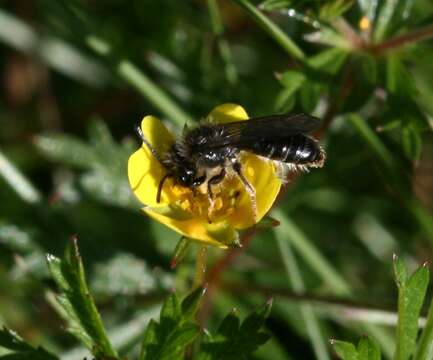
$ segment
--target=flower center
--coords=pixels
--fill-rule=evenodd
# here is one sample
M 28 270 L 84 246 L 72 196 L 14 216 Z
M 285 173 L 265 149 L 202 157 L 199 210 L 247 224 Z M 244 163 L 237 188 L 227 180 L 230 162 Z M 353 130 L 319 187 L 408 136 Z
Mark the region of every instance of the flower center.
M 178 204 L 184 211 L 190 213 L 191 217 L 197 218 L 201 218 L 206 221 L 211 222 L 217 222 L 223 220 L 235 211 L 237 206 L 238 200 L 242 193 L 241 185 L 238 179 L 234 178 L 225 178 L 222 182 L 216 185 L 212 186 L 212 198 L 208 195 L 206 185 L 193 189 L 176 184 L 171 181 L 167 185 L 166 192 L 169 202 Z

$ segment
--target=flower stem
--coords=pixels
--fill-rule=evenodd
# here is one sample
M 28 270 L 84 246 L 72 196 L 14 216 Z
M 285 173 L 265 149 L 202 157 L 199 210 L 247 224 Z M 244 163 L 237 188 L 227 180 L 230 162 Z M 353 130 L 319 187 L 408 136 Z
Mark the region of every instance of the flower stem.
M 433 37 L 433 24 L 429 25 L 415 31 L 397 36 L 394 37 L 375 45 L 370 46 L 367 50 L 376 55 L 380 55 L 388 51 L 396 49 L 409 44 L 427 40 Z
M 261 12 L 253 5 L 247 0 L 231 0 L 234 2 L 246 10 L 246 11 L 272 38 L 280 44 L 288 54 L 299 60 L 303 60 L 305 57 L 305 55 L 301 48 L 290 38 L 273 22 Z
M 193 286 L 194 290 L 198 287 L 203 285 L 203 281 L 205 276 L 206 270 L 207 247 L 207 246 L 208 245 L 199 245 L 197 250 L 196 261 L 196 268 L 194 281 Z

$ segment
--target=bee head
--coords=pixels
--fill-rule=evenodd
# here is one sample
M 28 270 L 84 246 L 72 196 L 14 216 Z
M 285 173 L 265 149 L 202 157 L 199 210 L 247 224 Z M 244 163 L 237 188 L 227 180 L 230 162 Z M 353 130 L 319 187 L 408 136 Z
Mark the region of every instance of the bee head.
M 183 186 L 188 187 L 196 187 L 200 185 L 205 181 L 206 177 L 207 176 L 204 176 L 196 177 L 196 170 L 192 168 L 187 167 L 183 167 L 183 168 L 178 169 L 178 174 L 177 179 L 179 183 Z
M 195 178 L 195 170 L 191 168 L 184 167 L 179 169 L 178 170 L 178 180 L 181 185 L 188 187 L 192 186 Z

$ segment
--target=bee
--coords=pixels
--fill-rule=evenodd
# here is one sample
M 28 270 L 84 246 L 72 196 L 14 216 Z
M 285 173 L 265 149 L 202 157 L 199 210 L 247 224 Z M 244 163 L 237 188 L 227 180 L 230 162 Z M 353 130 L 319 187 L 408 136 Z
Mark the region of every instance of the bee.
M 212 204 L 214 195 L 212 189 L 216 185 L 222 182 L 228 173 L 236 174 L 243 184 L 250 198 L 254 215 L 257 211 L 255 190 L 243 173 L 241 159 L 242 152 L 248 152 L 274 162 L 282 169 L 308 171 L 308 168 L 319 168 L 323 166 L 326 157 L 326 153 L 316 140 L 307 134 L 318 128 L 321 122 L 318 118 L 305 114 L 294 115 L 274 115 L 249 119 L 248 121 L 241 121 L 226 123 L 219 123 L 203 122 L 194 128 L 185 130 L 183 135 L 175 142 L 167 153 L 163 155 L 157 153 L 155 149 L 146 139 L 140 127 L 136 126 L 136 131 L 143 142 L 149 149 L 152 154 L 163 166 L 166 170 L 166 174 L 160 180 L 155 201 L 160 202 L 163 185 L 167 178 L 173 178 L 176 183 L 194 190 L 205 185 L 210 204 Z

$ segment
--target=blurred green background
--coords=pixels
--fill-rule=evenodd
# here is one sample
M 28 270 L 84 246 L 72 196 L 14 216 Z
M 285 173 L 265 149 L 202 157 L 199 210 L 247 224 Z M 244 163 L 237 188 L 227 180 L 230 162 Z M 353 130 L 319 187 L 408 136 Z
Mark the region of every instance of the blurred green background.
M 243 315 L 273 296 L 275 305 L 265 326 L 273 338 L 253 356 L 258 359 L 328 359 L 332 357 L 327 338 L 355 339 L 365 331 L 377 338 L 388 359 L 394 346 L 396 291 L 392 274 L 392 255 L 397 252 L 411 267 L 433 259 L 433 132 L 433 3 L 429 0 L 288 1 L 270 0 L 264 2 L 197 0 L 105 0 L 47 1 L 11 0 L 0 4 L 0 68 L 1 74 L 0 129 L 0 322 L 17 331 L 32 344 L 42 344 L 67 360 L 89 356 L 72 336 L 65 333 L 52 296 L 56 289 L 45 266 L 45 253 L 61 254 L 71 235 L 77 234 L 91 289 L 114 344 L 125 351 L 136 351 L 144 327 L 170 289 L 186 292 L 194 275 L 194 251 L 173 271 L 169 265 L 179 235 L 141 215 L 127 183 L 126 161 L 139 145 L 132 128 L 147 114 L 158 115 L 177 133 L 186 121 L 202 119 L 213 107 L 226 102 L 241 103 L 252 117 L 284 112 L 307 112 L 325 119 L 319 135 L 328 155 L 325 168 L 294 177 L 272 216 L 282 222 L 278 228 L 261 231 L 225 268 L 217 268 L 230 251 L 211 249 L 208 260 L 211 275 L 220 271 L 203 324 L 211 330 L 235 306 Z

